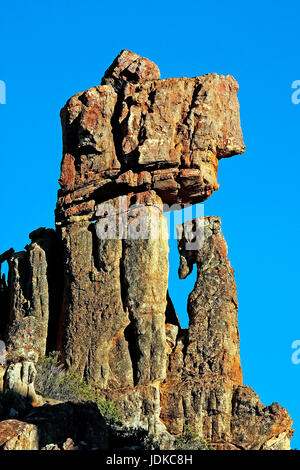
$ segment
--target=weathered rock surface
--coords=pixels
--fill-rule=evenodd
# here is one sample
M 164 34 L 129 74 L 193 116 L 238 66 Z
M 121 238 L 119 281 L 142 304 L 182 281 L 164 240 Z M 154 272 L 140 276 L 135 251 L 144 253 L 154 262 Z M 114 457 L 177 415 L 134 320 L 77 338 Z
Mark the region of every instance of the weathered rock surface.
M 63 132 L 63 155 L 56 213 L 56 230 L 38 229 L 30 234 L 31 242 L 24 252 L 15 253 L 12 249 L 0 255 L 0 264 L 6 260 L 9 265 L 8 283 L 3 277 L 0 283 L 0 337 L 7 345 L 7 367 L 1 373 L 1 387 L 34 401 L 34 366 L 39 356 L 54 350 L 60 350 L 67 368 L 97 388 L 101 396 L 114 400 L 119 408 L 122 421 L 129 429 L 138 428 L 154 437 L 162 449 L 172 448 L 174 438 L 190 428 L 218 449 L 289 449 L 292 422 L 287 412 L 276 403 L 266 408 L 252 389 L 242 385 L 237 318 L 238 305 L 233 270 L 227 257 L 227 247 L 221 231 L 221 221 L 215 216 L 195 219 L 179 229 L 180 277 L 185 278 L 196 264 L 197 280 L 188 302 L 189 330 L 182 330 L 168 292 L 168 234 L 163 211 L 180 209 L 185 203 L 193 204 L 206 200 L 217 188 L 218 160 L 244 152 L 237 96 L 238 85 L 232 77 L 213 74 L 192 78 L 161 79 L 158 67 L 152 62 L 129 51 L 122 51 L 105 73 L 101 84 L 71 98 L 61 112 Z M 99 449 L 108 445 L 105 428 L 92 427 L 96 443 L 77 422 L 92 423 L 98 412 L 79 405 L 52 405 L 35 408 L 25 420 L 38 427 L 40 448 L 50 449 L 78 448 L 79 439 L 86 439 Z M 73 434 L 62 424 L 56 430 L 55 407 L 60 423 L 72 423 Z
M 51 341 L 51 330 L 48 335 L 48 329 L 52 327 L 56 320 L 57 314 L 56 310 L 61 304 L 60 293 L 62 289 L 62 265 L 59 260 L 61 247 L 54 230 L 42 228 L 30 233 L 31 243 L 26 246 L 26 251 L 16 253 L 11 249 L 5 257 L 9 265 L 9 274 L 7 291 L 8 299 L 7 306 L 9 311 L 5 315 L 7 319 L 6 327 L 2 331 L 2 335 L 6 338 L 7 360 L 15 362 L 22 361 L 29 361 L 36 362 L 39 355 L 45 354 L 47 346 L 47 341 Z M 48 319 L 50 310 L 52 310 L 52 319 Z
M 0 450 L 38 450 L 39 446 L 38 431 L 36 426 L 31 424 L 12 419 L 0 422 Z
M 239 337 L 237 317 L 238 302 L 233 270 L 227 257 L 227 246 L 221 231 L 221 220 L 216 217 L 206 217 L 192 220 L 185 224 L 179 232 L 179 247 L 180 259 L 179 278 L 184 279 L 192 270 L 195 263 L 197 267 L 197 280 L 188 300 L 189 327 L 188 332 L 187 346 L 184 364 L 186 374 L 201 375 L 212 372 L 224 376 L 238 383 L 242 383 L 242 374 L 239 355 Z M 195 241 L 189 241 L 194 237 Z
M 193 219 L 179 228 L 180 237 L 178 245 L 180 254 L 179 276 L 184 279 L 192 270 L 195 263 L 197 267 L 197 280 L 188 300 L 189 328 L 178 335 L 176 344 L 169 357 L 168 373 L 167 378 L 161 389 L 161 418 L 170 434 L 181 434 L 187 426 L 201 435 L 217 449 L 244 449 L 249 450 L 289 448 L 289 440 L 292 435 L 291 428 L 292 422 L 285 409 L 276 404 L 266 408 L 251 388 L 242 385 L 242 375 L 239 354 L 239 336 L 237 322 L 237 298 L 233 270 L 227 257 L 227 246 L 221 231 L 221 220 L 215 217 Z
M 167 301 L 168 263 L 168 239 L 166 222 L 162 214 L 162 204 L 153 191 L 139 195 L 148 206 L 142 206 L 150 218 L 157 221 L 158 239 L 99 239 L 95 231 L 101 231 L 101 215 L 105 209 L 100 205 L 96 208 L 100 218 L 95 225 L 85 220 L 71 223 L 61 228 L 61 234 L 64 245 L 65 266 L 64 315 L 62 327 L 62 348 L 67 365 L 89 381 L 102 388 L 110 388 L 131 386 L 164 380 L 166 373 L 166 343 L 164 326 Z M 131 220 L 130 227 L 132 231 L 138 219 L 138 209 L 130 205 L 129 197 L 127 196 L 120 200 L 110 202 L 124 205 L 124 215 L 127 219 L 129 212 Z M 124 230 L 124 225 L 121 220 L 118 230 Z
M 152 189 L 168 204 L 185 202 L 194 203 L 205 200 L 218 188 L 217 173 L 219 159 L 244 152 L 245 148 L 241 131 L 237 96 L 238 84 L 231 76 L 221 76 L 210 74 L 200 77 L 159 80 L 159 71 L 154 63 L 123 50 L 105 74 L 101 86 L 94 87 L 71 98 L 61 112 L 63 131 L 63 156 L 57 212 L 57 221 L 63 221 L 75 215 L 93 214 L 95 204 L 113 196 Z
M 36 374 L 36 370 L 34 364 L 28 361 L 24 361 L 16 363 L 11 362 L 7 368 L 3 380 L 3 392 L 12 392 L 17 395 L 24 397 L 30 401 L 35 402 L 37 398 L 35 393 L 34 386 L 34 382 Z
M 35 402 L 34 381 L 34 365 L 37 361 L 39 356 L 45 354 L 47 350 L 54 350 L 56 345 L 59 315 L 61 305 L 63 282 L 62 247 L 54 230 L 50 229 L 40 228 L 29 235 L 31 243 L 25 247 L 26 251 L 15 253 L 12 249 L 3 254 L 0 258 L 0 262 L 7 261 L 9 265 L 8 284 L 3 279 L 2 286 L 2 304 L 0 299 L 0 315 L 4 320 L 0 329 L 0 339 L 6 341 L 6 361 L 9 365 L 4 380 L 3 391 L 13 391 Z

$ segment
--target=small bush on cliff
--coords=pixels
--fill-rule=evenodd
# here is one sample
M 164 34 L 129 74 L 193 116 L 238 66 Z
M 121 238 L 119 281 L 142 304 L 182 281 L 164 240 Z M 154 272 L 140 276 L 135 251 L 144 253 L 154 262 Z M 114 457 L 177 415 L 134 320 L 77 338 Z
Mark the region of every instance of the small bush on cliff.
M 79 374 L 67 372 L 59 361 L 59 354 L 55 352 L 46 357 L 41 357 L 38 362 L 37 367 L 37 374 L 35 382 L 35 388 L 37 392 L 44 397 L 65 401 L 76 399 L 95 402 L 104 418 L 111 423 L 115 423 L 119 421 L 119 412 L 114 402 L 100 398 L 96 389 L 89 385 L 77 375 Z
M 176 438 L 174 444 L 176 450 L 214 450 L 213 446 L 209 444 L 208 444 L 201 438 L 199 436 L 196 432 L 194 432 L 188 427 L 187 427 L 184 433 Z

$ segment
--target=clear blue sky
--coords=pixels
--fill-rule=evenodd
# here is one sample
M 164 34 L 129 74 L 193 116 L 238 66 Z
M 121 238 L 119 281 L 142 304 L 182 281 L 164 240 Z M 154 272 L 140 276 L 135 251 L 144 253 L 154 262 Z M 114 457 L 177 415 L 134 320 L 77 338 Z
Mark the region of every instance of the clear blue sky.
M 7 83 L 7 105 L 0 105 L 1 199 L 0 252 L 12 247 L 20 251 L 28 241 L 28 233 L 39 226 L 53 227 L 61 154 L 61 135 L 59 111 L 69 97 L 99 83 L 104 71 L 121 49 L 129 49 L 156 62 L 161 70 L 162 78 L 200 75 L 212 72 L 234 75 L 240 85 L 239 96 L 243 134 L 247 149 L 244 155 L 221 161 L 219 172 L 220 189 L 204 205 L 204 214 L 221 216 L 231 262 L 235 269 L 238 289 L 242 364 L 245 383 L 253 387 L 266 405 L 275 400 L 286 407 L 294 420 L 296 432 L 291 445 L 300 449 L 300 423 L 299 386 L 300 367 L 291 363 L 291 342 L 300 338 L 299 301 L 299 172 L 300 168 L 299 139 L 300 105 L 291 104 L 292 82 L 300 78 L 299 61 L 299 2 L 259 1 L 204 2 L 197 0 L 150 2 L 106 2 L 93 0 L 77 1 L 55 0 L 23 2 L 17 0 L 1 5 L 1 48 L 0 79 Z M 187 290 L 192 288 L 193 281 L 177 281 L 178 256 L 171 242 L 171 295 L 181 319 L 186 317 Z

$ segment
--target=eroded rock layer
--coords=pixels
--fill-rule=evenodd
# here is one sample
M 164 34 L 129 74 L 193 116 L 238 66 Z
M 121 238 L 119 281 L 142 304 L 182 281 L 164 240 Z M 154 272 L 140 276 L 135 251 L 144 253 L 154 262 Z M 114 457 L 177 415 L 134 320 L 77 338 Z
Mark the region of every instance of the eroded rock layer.
M 242 384 L 237 317 L 238 304 L 233 270 L 227 257 L 227 247 L 221 231 L 221 221 L 216 217 L 197 218 L 179 227 L 180 278 L 185 278 L 196 264 L 197 280 L 188 300 L 189 330 L 182 329 L 168 293 L 168 234 L 164 212 L 206 200 L 217 188 L 218 160 L 244 152 L 237 96 L 238 85 L 232 77 L 213 74 L 192 78 L 161 79 L 158 67 L 152 62 L 129 51 L 122 51 L 105 73 L 101 84 L 71 98 L 61 112 L 63 132 L 63 156 L 56 214 L 56 230 L 38 229 L 30 234 L 31 242 L 23 252 L 15 253 L 12 248 L 0 256 L 0 263 L 7 261 L 9 265 L 8 281 L 3 277 L 0 283 L 0 338 L 6 345 L 5 364 L 0 367 L 0 389 L 11 391 L 33 402 L 37 399 L 34 391 L 35 365 L 39 356 L 58 349 L 67 368 L 98 389 L 100 395 L 116 402 L 124 425 L 145 430 L 157 440 L 161 448 L 172 448 L 175 437 L 190 429 L 219 449 L 288 449 L 291 436 L 291 420 L 287 412 L 277 404 L 265 407 L 253 391 Z M 38 423 L 43 412 L 38 410 L 26 424 L 16 421 L 5 421 L 0 425 L 1 447 L 16 448 L 24 436 L 24 448 L 36 448 L 36 427 L 43 438 L 43 445 L 58 448 L 55 440 L 76 439 L 83 431 L 67 436 L 64 431 L 54 439 L 52 418 L 41 428 Z M 107 440 L 94 436 L 100 447 L 105 448 Z M 13 430 L 11 442 L 5 434 L 6 430 Z
M 95 204 L 113 196 L 152 189 L 168 204 L 184 202 L 194 203 L 204 201 L 218 188 L 217 173 L 219 159 L 244 152 L 245 148 L 241 131 L 237 96 L 238 84 L 231 76 L 221 76 L 210 74 L 201 77 L 160 80 L 157 66 L 148 60 L 124 50 L 105 74 L 101 85 L 90 89 L 71 98 L 61 112 L 63 131 L 63 156 L 57 212 L 57 221 L 64 221 L 75 215 L 88 214 L 92 216 Z

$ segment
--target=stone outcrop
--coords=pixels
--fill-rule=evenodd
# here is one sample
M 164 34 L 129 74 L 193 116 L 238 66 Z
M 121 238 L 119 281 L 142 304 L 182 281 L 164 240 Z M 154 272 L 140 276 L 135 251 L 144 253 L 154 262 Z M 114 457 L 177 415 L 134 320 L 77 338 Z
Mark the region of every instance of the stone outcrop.
M 221 231 L 221 220 L 216 217 L 197 218 L 179 227 L 180 278 L 186 278 L 196 264 L 197 280 L 188 302 L 189 329 L 182 329 L 168 293 L 168 232 L 163 212 L 204 201 L 219 187 L 217 182 L 218 160 L 245 152 L 240 123 L 236 81 L 230 76 L 211 74 L 199 77 L 161 80 L 158 67 L 152 62 L 129 51 L 122 51 L 105 73 L 101 84 L 71 98 L 61 112 L 63 132 L 63 155 L 56 213 L 56 230 L 38 229 L 30 234 L 31 242 L 23 252 L 16 253 L 11 249 L 0 256 L 0 264 L 6 260 L 9 265 L 8 282 L 2 277 L 0 285 L 0 339 L 6 342 L 8 363 L 1 380 L 3 391 L 12 391 L 32 401 L 36 400 L 33 386 L 36 362 L 39 356 L 54 350 L 60 351 L 66 367 L 97 388 L 100 396 L 114 400 L 118 407 L 123 424 L 129 428 L 138 428 L 155 437 L 161 449 L 172 448 L 175 437 L 190 429 L 219 449 L 289 449 L 292 419 L 278 403 L 265 408 L 253 390 L 242 384 L 237 317 L 238 302 L 233 270 L 227 257 L 227 247 Z M 25 419 L 38 427 L 42 448 L 77 448 L 79 434 L 48 437 L 54 425 L 50 404 Z M 77 413 L 72 406 L 70 420 L 76 420 Z M 107 441 L 100 442 L 100 449 L 108 445 Z M 96 437 L 105 430 L 95 430 Z M 43 424 L 38 419 L 45 413 Z
M 1 312 L 2 322 L 1 337 L 6 343 L 6 360 L 10 365 L 7 370 L 4 380 L 4 390 L 13 390 L 29 398 L 35 399 L 33 387 L 35 365 L 39 356 L 45 354 L 47 350 L 55 350 L 58 325 L 58 313 L 61 307 L 61 300 L 63 284 L 63 270 L 61 241 L 57 239 L 55 231 L 51 229 L 40 228 L 29 235 L 31 243 L 25 247 L 25 251 L 16 253 L 11 249 L 4 253 L 0 259 L 1 262 L 8 261 L 9 268 L 8 283 L 2 281 L 2 295 Z
M 36 375 L 36 371 L 35 367 L 33 363 L 28 361 L 13 363 L 12 361 L 8 366 L 5 373 L 3 380 L 3 390 L 7 392 L 9 391 L 15 394 L 23 397 L 27 399 L 32 402 L 35 402 L 37 399 L 35 392 L 34 386 L 34 382 Z
M 6 315 L 7 322 L 1 333 L 7 337 L 7 361 L 29 361 L 36 362 L 39 355 L 45 354 L 49 337 L 48 330 L 53 322 L 53 318 L 49 319 L 49 311 L 57 308 L 55 297 L 62 289 L 62 274 L 59 274 L 63 267 L 55 260 L 60 257 L 61 249 L 54 230 L 42 228 L 30 233 L 31 244 L 26 246 L 26 251 L 16 253 L 10 249 L 2 259 L 7 261 L 9 265 L 8 285 L 6 289 L 8 311 Z
M 68 366 L 79 373 L 89 381 L 101 388 L 130 387 L 164 379 L 166 356 L 164 323 L 165 324 L 166 297 L 168 278 L 168 242 L 166 222 L 162 214 L 162 205 L 154 205 L 158 198 L 152 191 L 139 195 L 148 204 L 145 208 L 150 217 L 156 218 L 159 229 L 158 239 L 145 240 L 123 239 L 98 239 L 96 232 L 101 230 L 101 217 L 102 209 L 100 204 L 96 213 L 100 215 L 96 225 L 84 220 L 76 221 L 61 228 L 61 236 L 64 243 L 65 269 L 64 311 L 62 344 L 65 360 Z M 124 215 L 126 219 L 130 208 L 128 197 L 121 200 L 125 205 Z M 132 225 L 138 216 L 133 210 L 130 215 Z
M 192 270 L 195 263 L 197 267 L 197 279 L 188 301 L 189 329 L 181 332 L 169 357 L 167 378 L 161 388 L 161 418 L 170 433 L 178 436 L 188 426 L 201 435 L 217 449 L 236 449 L 257 450 L 267 448 L 285 449 L 292 435 L 290 430 L 292 422 L 286 411 L 277 404 L 265 408 L 251 388 L 242 385 L 242 376 L 239 353 L 239 335 L 237 321 L 237 296 L 233 270 L 227 257 L 227 246 L 221 231 L 221 220 L 216 217 L 205 217 L 190 221 L 179 228 L 180 278 L 185 278 Z
M 39 448 L 38 430 L 36 426 L 32 424 L 27 423 L 13 419 L 0 422 L 0 450 L 38 450 Z
M 63 131 L 63 157 L 57 211 L 57 222 L 64 222 L 73 216 L 86 214 L 92 217 L 96 203 L 121 194 L 136 193 L 152 189 L 168 204 L 205 201 L 218 187 L 217 174 L 219 159 L 242 153 L 245 149 L 240 124 L 237 95 L 238 83 L 230 76 L 221 76 L 210 74 L 200 77 L 159 80 L 159 72 L 156 65 L 127 51 L 123 51 L 104 75 L 101 86 L 94 87 L 71 98 L 61 112 Z

